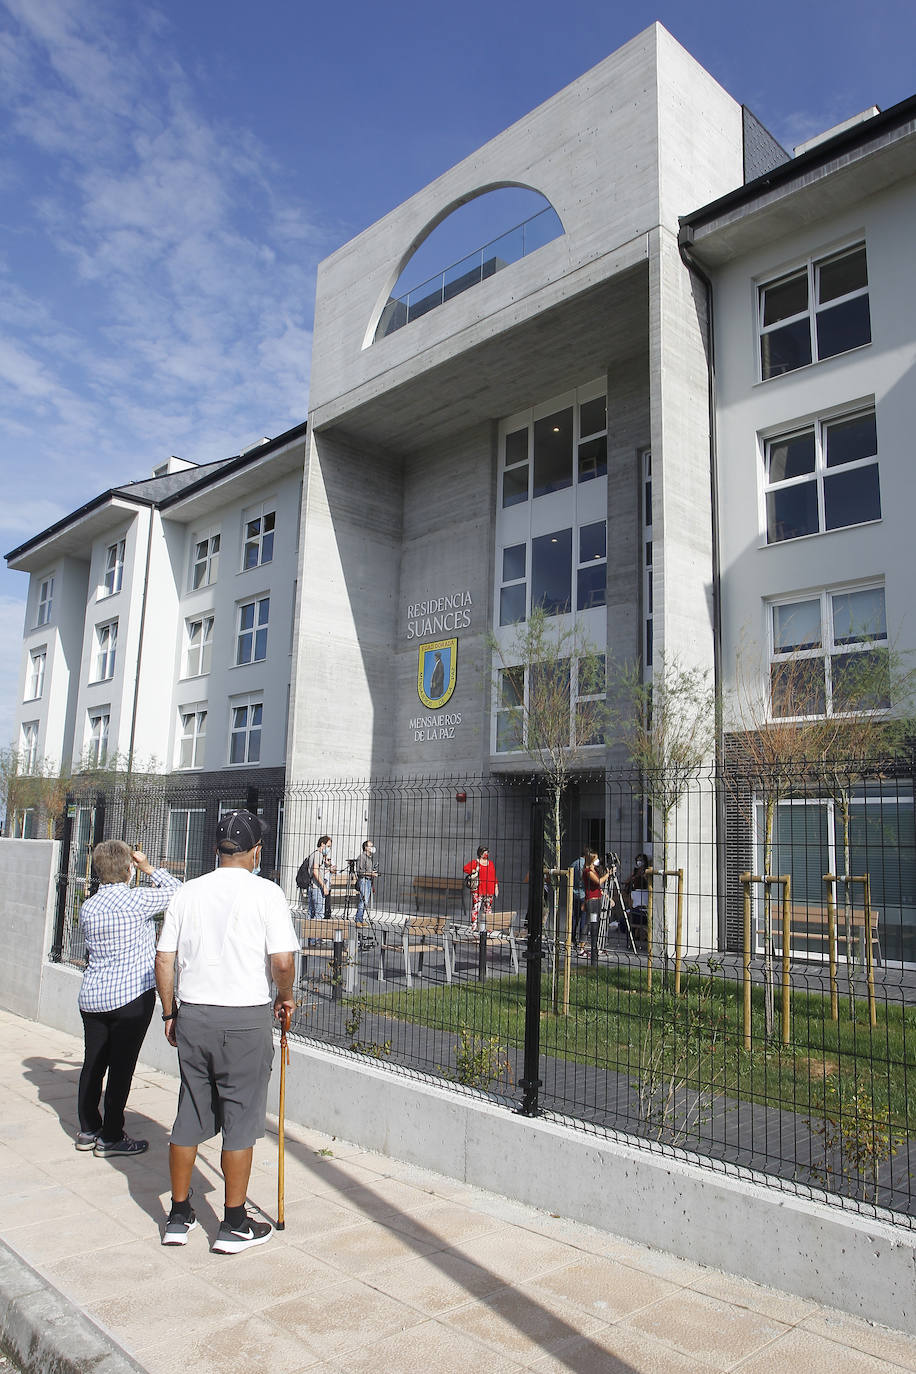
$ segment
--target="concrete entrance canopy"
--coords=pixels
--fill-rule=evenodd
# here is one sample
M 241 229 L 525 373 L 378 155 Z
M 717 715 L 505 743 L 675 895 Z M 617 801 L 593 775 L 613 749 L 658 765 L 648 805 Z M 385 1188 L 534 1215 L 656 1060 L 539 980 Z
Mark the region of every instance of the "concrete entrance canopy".
M 557 304 L 519 322 L 507 323 L 506 315 L 522 313 L 505 308 L 497 319 L 487 320 L 492 332 L 473 347 L 448 356 L 447 349 L 428 350 L 437 358 L 425 357 L 402 371 L 403 379 L 393 388 L 386 379 L 376 379 L 312 412 L 312 432 L 318 436 L 335 430 L 400 458 L 448 438 L 480 420 L 496 420 L 529 405 L 533 399 L 557 393 L 648 353 L 648 280 L 646 239 L 642 237 L 617 256 L 619 261 L 634 263 L 592 289 L 571 294 L 569 278 L 562 284 L 566 289 Z

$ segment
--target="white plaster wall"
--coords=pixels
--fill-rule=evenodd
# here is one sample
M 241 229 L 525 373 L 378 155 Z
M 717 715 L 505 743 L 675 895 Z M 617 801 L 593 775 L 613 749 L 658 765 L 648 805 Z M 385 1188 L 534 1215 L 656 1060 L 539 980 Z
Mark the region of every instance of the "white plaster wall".
M 157 598 L 154 623 L 150 625 L 149 658 L 144 664 L 144 710 L 161 684 L 163 665 L 156 651 L 160 645 L 173 690 L 165 697 L 165 716 L 160 725 L 161 749 L 169 769 L 177 764 L 180 708 L 196 705 L 208 709 L 204 770 L 228 768 L 231 702 L 259 693 L 264 705 L 259 767 L 284 765 L 286 751 L 287 699 L 289 686 L 298 559 L 299 471 L 271 475 L 268 467 L 261 485 L 242 494 L 227 490 L 229 500 L 196 513 L 180 509 L 180 521 L 167 509 L 163 523 L 167 538 L 160 555 L 165 593 Z M 236 666 L 239 603 L 267 595 L 270 599 L 266 660 Z M 276 514 L 272 561 L 242 571 L 243 518 L 261 504 Z M 184 679 L 185 622 L 191 617 L 214 614 L 212 665 L 208 675 Z M 218 578 L 214 584 L 190 591 L 190 572 L 194 542 L 207 530 L 219 530 L 221 539 Z M 243 775 L 253 765 L 237 765 Z
M 889 636 L 902 652 L 916 646 L 916 624 L 912 608 L 912 437 L 916 423 L 916 403 L 912 383 L 912 322 L 916 315 L 916 283 L 911 268 L 912 225 L 916 214 L 916 181 L 912 177 L 894 189 L 857 202 L 848 196 L 846 210 L 755 250 L 716 273 L 719 419 L 718 423 L 723 577 L 724 670 L 726 686 L 733 689 L 737 673 L 765 682 L 769 641 L 764 598 L 884 575 Z M 766 546 L 759 433 L 872 397 L 876 405 L 882 521 Z M 755 282 L 864 236 L 867 244 L 872 342 L 867 346 L 765 382 L 758 382 L 755 324 Z

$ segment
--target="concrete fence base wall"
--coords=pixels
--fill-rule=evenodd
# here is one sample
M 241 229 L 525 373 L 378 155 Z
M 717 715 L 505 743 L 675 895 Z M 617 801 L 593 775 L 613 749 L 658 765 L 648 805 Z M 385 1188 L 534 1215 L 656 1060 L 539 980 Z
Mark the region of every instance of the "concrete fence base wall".
M 916 1234 L 904 1227 L 777 1190 L 755 1179 L 716 1172 L 679 1156 L 663 1155 L 624 1141 L 611 1141 L 559 1123 L 522 1117 L 501 1106 L 360 1059 L 308 1045 L 292 1044 L 287 1080 L 287 1120 L 633 1240 L 916 1334 Z M 53 931 L 54 845 L 0 840 L 0 1006 L 80 1037 L 83 1031 L 76 1002 L 81 974 L 75 969 L 46 962 Z M 155 1017 L 140 1056 L 147 1065 L 176 1075 L 176 1058 Z M 276 1110 L 279 1072 L 276 1064 L 271 1089 L 272 1110 Z M 25 857 L 8 846 L 28 845 Z

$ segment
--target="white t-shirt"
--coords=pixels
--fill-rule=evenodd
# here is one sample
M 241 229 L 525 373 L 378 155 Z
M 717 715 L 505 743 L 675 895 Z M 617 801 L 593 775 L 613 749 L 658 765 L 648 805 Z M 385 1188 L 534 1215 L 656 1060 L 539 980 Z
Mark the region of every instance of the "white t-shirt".
M 178 952 L 177 996 L 181 1002 L 229 1006 L 259 1006 L 272 1000 L 269 955 L 297 951 L 298 943 L 287 901 L 280 887 L 239 867 L 219 868 L 185 884 L 173 897 L 167 909 L 157 949 L 162 952 Z

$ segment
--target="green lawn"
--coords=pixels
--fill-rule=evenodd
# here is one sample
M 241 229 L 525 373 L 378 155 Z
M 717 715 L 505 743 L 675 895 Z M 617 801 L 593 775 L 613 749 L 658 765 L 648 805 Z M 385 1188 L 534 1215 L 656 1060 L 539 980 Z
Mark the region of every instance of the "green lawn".
M 867 1003 L 857 1000 L 853 1022 L 847 1000 L 841 996 L 838 1022 L 831 1021 L 829 999 L 815 993 L 793 992 L 790 1044 L 780 1044 L 779 989 L 776 998 L 776 1037 L 769 1042 L 765 1036 L 763 988 L 754 986 L 752 997 L 752 1050 L 743 1048 L 742 985 L 718 973 L 684 976 L 680 999 L 662 988 L 661 970 L 656 969 L 653 993 L 646 992 L 644 970 L 623 967 L 593 970 L 577 966 L 571 979 L 568 1016 L 553 1010 L 547 976 L 542 990 L 541 1051 L 546 1055 L 619 1073 L 657 1095 L 681 1084 L 710 1098 L 726 1098 L 784 1108 L 818 1121 L 848 1110 L 877 1120 L 884 1116 L 895 1140 L 916 1133 L 916 1007 L 878 1006 L 876 1027 L 869 1026 Z M 425 1025 L 457 1036 L 460 1028 L 519 1051 L 524 1043 L 525 983 L 523 976 L 447 986 L 425 987 L 365 997 L 365 1007 L 393 1019 Z

